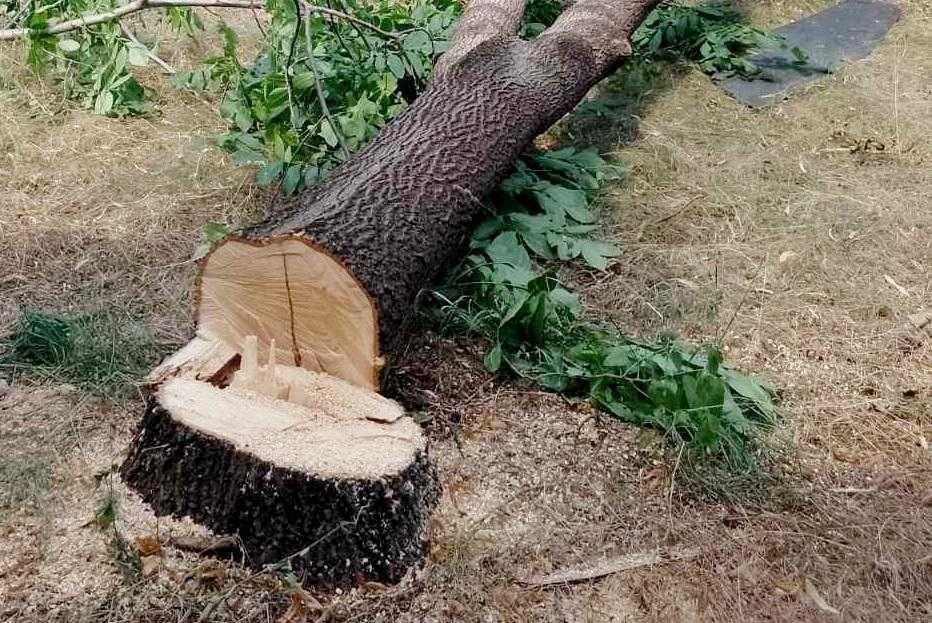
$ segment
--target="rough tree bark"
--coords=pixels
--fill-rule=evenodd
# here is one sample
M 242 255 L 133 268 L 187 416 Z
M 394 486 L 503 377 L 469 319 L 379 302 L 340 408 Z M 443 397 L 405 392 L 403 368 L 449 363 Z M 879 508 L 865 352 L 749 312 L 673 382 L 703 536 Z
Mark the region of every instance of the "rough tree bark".
M 263 238 L 301 232 L 341 260 L 358 279 L 378 306 L 380 342 L 389 351 L 411 309 L 415 296 L 456 256 L 482 208 L 480 201 L 499 182 L 533 139 L 572 109 L 591 88 L 631 54 L 629 36 L 657 0 L 581 0 L 565 12 L 550 28 L 532 42 L 519 39 L 516 33 L 524 7 L 524 0 L 475 0 L 470 3 L 456 31 L 450 50 L 441 58 L 432 82 L 413 104 L 321 186 L 304 191 L 290 206 L 247 232 L 248 237 Z
M 320 186 L 309 190 L 263 222 L 217 248 L 204 260 L 198 284 L 198 336 L 149 376 L 154 389 L 142 426 L 123 468 L 123 475 L 160 513 L 187 514 L 218 531 L 239 533 L 253 563 L 269 563 L 301 550 L 291 563 L 317 581 L 342 584 L 363 578 L 394 581 L 422 554 L 429 507 L 436 501 L 438 487 L 421 431 L 395 404 L 376 394 L 382 351 L 391 352 L 419 293 L 457 254 L 482 208 L 480 200 L 500 181 L 533 139 L 576 105 L 589 89 L 630 55 L 629 35 L 657 0 L 579 0 L 536 40 L 524 41 L 516 35 L 525 0 L 471 0 L 428 88 L 411 106 Z

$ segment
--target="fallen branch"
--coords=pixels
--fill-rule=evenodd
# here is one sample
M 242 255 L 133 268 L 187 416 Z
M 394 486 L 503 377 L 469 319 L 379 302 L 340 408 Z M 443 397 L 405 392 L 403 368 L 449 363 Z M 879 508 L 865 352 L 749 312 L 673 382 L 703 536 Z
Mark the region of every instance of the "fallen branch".
M 260 0 L 136 0 L 111 11 L 86 16 L 53 24 L 44 29 L 15 28 L 0 31 L 0 41 L 11 40 L 22 38 L 32 35 L 55 35 L 119 19 L 136 12 L 154 8 L 181 7 L 243 8 L 248 9 L 263 8 L 264 2 Z
M 107 22 L 118 20 L 130 14 L 149 9 L 177 7 L 226 8 L 263 10 L 265 6 L 264 0 L 135 0 L 110 11 L 81 17 L 52 24 L 44 29 L 16 28 L 0 30 L 0 41 L 8 41 L 38 35 L 56 35 Z M 335 19 L 341 19 L 369 29 L 384 37 L 395 39 L 405 33 L 393 33 L 383 30 L 377 26 L 341 11 L 302 2 L 309 12 Z
M 673 550 L 659 550 L 634 553 L 588 561 L 553 573 L 518 579 L 522 583 L 534 586 L 544 586 L 577 582 L 596 578 L 641 567 L 654 565 L 681 560 L 689 560 L 697 557 L 700 552 L 699 547 Z

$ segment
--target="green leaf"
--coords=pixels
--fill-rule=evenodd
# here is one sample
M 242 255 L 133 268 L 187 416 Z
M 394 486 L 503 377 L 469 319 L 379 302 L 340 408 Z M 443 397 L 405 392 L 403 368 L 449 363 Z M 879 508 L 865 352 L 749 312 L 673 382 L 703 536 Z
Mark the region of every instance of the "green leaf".
M 533 344 L 542 345 L 546 344 L 548 323 L 553 309 L 548 293 L 540 293 L 529 299 L 528 304 L 530 311 L 530 316 L 528 324 L 528 328 Z
M 267 186 L 276 182 L 282 174 L 283 168 L 283 161 L 274 161 L 263 166 L 256 174 L 256 183 L 261 186 Z
M 705 407 L 721 408 L 724 403 L 725 385 L 720 378 L 704 373 L 693 376 L 683 376 L 683 386 L 688 406 L 693 409 Z
M 588 201 L 585 192 L 548 183 L 543 183 L 534 193 L 544 211 L 552 215 L 560 215 L 561 219 L 564 213 L 568 213 L 576 220 L 583 222 L 590 222 L 594 217 L 586 209 Z M 574 213 L 583 218 L 575 218 Z
M 729 388 L 735 393 L 753 402 L 762 412 L 765 416 L 772 417 L 775 412 L 775 407 L 770 393 L 762 383 L 749 376 L 727 368 L 722 368 L 723 373 Z
M 57 45 L 61 51 L 67 54 L 71 54 L 75 53 L 79 51 L 81 47 L 80 43 L 72 39 L 59 39 Z
M 513 268 L 530 268 L 530 258 L 523 245 L 518 242 L 517 234 L 514 232 L 504 232 L 500 234 L 486 247 L 485 252 L 494 263 L 501 264 Z
M 404 63 L 398 55 L 394 54 L 388 54 L 386 58 L 388 68 L 397 79 L 402 79 L 406 73 Z
M 754 427 L 750 420 L 745 416 L 735 400 L 730 390 L 726 387 L 724 395 L 724 401 L 722 411 L 722 416 L 729 426 L 744 436 L 749 436 L 754 434 Z
M 574 315 L 580 311 L 581 307 L 578 295 L 567 290 L 565 288 L 557 287 L 551 293 L 551 298 L 557 307 L 569 312 Z
M 302 169 L 301 165 L 292 165 L 287 168 L 282 181 L 282 193 L 286 195 L 290 195 L 294 193 L 299 184 L 302 180 Z
M 546 236 L 538 233 L 528 233 L 520 233 L 521 239 L 530 250 L 543 259 L 548 260 L 555 260 L 557 257 L 547 240 Z
M 202 231 L 205 238 L 209 243 L 215 243 L 225 238 L 230 234 L 230 230 L 228 226 L 222 223 L 214 222 L 208 222 L 203 226 Z
M 632 356 L 632 352 L 630 346 L 626 345 L 620 345 L 609 348 L 603 362 L 605 366 L 616 367 L 624 370 L 637 362 L 636 358 Z
M 114 97 L 112 92 L 108 90 L 99 93 L 95 99 L 94 110 L 97 115 L 107 115 L 112 111 L 114 102 Z
M 410 52 L 424 51 L 428 52 L 430 51 L 431 41 L 429 34 L 422 30 L 415 30 L 404 37 L 403 42 L 404 49 Z
M 658 378 L 651 381 L 648 385 L 647 394 L 652 403 L 669 411 L 676 411 L 681 408 L 677 383 L 673 379 L 667 378 Z
M 500 343 L 496 343 L 494 347 L 486 353 L 483 360 L 485 368 L 492 373 L 496 372 L 501 368 L 502 360 L 502 348 Z
M 523 311 L 525 304 L 530 297 L 528 293 L 524 291 L 517 291 L 512 303 L 505 314 L 503 315 L 499 324 L 499 330 L 513 320 L 519 317 L 519 314 Z
M 309 90 L 315 86 L 315 81 L 313 73 L 310 70 L 306 71 L 295 72 L 292 78 L 292 85 L 295 90 L 300 91 Z
M 508 215 L 509 222 L 513 225 L 515 230 L 524 233 L 542 235 L 555 229 L 553 218 L 546 214 L 539 214 L 533 215 L 515 212 Z
M 133 42 L 127 43 L 128 61 L 130 65 L 137 66 L 144 66 L 148 65 L 150 58 L 148 48 L 140 44 Z
M 588 240 L 578 240 L 577 245 L 583 258 L 588 265 L 599 270 L 605 270 L 607 267 L 607 258 L 613 257 L 618 255 L 618 250 L 612 245 L 598 241 Z
M 325 119 L 321 123 L 319 134 L 325 141 L 328 146 L 335 147 L 339 144 L 339 141 L 334 130 L 329 121 Z

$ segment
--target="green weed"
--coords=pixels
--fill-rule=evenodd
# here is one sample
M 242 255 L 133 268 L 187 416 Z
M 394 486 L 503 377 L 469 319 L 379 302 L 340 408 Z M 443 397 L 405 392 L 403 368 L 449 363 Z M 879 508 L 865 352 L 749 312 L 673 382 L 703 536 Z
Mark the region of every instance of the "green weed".
M 51 313 L 24 310 L 18 318 L 10 335 L 0 342 L 0 370 L 7 370 L 10 374 L 53 379 L 74 384 L 88 391 L 115 399 L 125 398 L 132 393 L 132 385 L 140 379 L 156 361 L 161 352 L 147 329 L 139 323 L 116 318 L 105 313 L 68 317 Z
M 129 585 L 135 584 L 141 577 L 142 569 L 141 559 L 137 550 L 125 538 L 119 531 L 116 524 L 119 513 L 119 501 L 114 486 L 114 478 L 118 473 L 119 466 L 114 465 L 94 475 L 98 489 L 105 485 L 93 518 L 89 523 L 93 523 L 103 532 L 109 533 L 108 549 L 112 563 L 120 572 L 125 583 Z

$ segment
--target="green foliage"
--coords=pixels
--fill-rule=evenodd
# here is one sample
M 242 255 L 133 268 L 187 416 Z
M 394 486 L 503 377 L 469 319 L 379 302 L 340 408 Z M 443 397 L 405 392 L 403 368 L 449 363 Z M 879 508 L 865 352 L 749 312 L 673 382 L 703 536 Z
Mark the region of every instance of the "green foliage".
M 675 0 L 663 3 L 652 11 L 632 36 L 632 43 L 638 56 L 646 59 L 663 60 L 683 60 L 696 63 L 706 74 L 727 73 L 750 77 L 760 72 L 759 68 L 747 57 L 762 46 L 779 44 L 782 39 L 763 30 L 750 26 L 740 11 L 730 2 L 717 0 L 699 4 L 686 4 Z M 797 59 L 805 60 L 805 53 L 795 47 L 793 52 Z
M 279 185 L 285 195 L 323 178 L 327 172 L 345 159 L 344 144 L 350 153 L 365 144 L 376 132 L 399 113 L 425 83 L 435 60 L 447 47 L 447 39 L 459 6 L 450 0 L 362 3 L 346 0 L 340 8 L 392 35 L 387 37 L 352 22 L 315 17 L 307 21 L 297 18 L 292 1 L 278 0 L 268 4 L 273 17 L 263 50 L 248 68 L 235 68 L 235 40 L 228 36 L 224 56 L 208 61 L 200 76 L 178 78 L 187 87 L 226 91 L 219 112 L 230 124 L 230 130 L 218 139 L 218 145 L 231 154 L 235 162 L 261 164 L 256 180 L 260 185 Z M 309 28 L 313 50 L 309 55 L 305 28 Z M 325 111 L 317 91 L 317 79 L 326 105 Z M 231 69 L 218 72 L 218 66 Z
M 223 223 L 209 222 L 202 227 L 202 239 L 196 248 L 192 258 L 196 260 L 205 256 L 217 243 L 230 235 L 231 231 L 229 227 Z
M 238 35 L 222 21 L 218 27 L 223 41 L 222 52 L 218 55 L 207 57 L 200 66 L 190 71 L 181 71 L 172 76 L 171 81 L 176 88 L 194 92 L 217 92 L 236 82 L 244 70 L 237 59 Z M 190 29 L 186 20 L 180 28 L 186 32 Z M 199 26 L 203 30 L 203 23 Z
M 89 391 L 114 398 L 122 398 L 128 395 L 132 384 L 140 379 L 157 360 L 159 353 L 148 330 L 136 323 L 122 321 L 105 314 L 94 314 L 72 317 L 26 310 L 18 318 L 10 335 L 0 343 L 0 370 L 7 369 L 15 375 L 20 374 L 56 379 L 73 383 Z
M 130 72 L 131 66 L 145 65 L 148 61 L 148 51 L 143 46 L 124 37 L 118 23 L 104 23 L 57 36 L 41 34 L 50 24 L 90 14 L 110 10 L 117 5 L 113 0 L 71 0 L 67 1 L 17 0 L 5 0 L 6 13 L 12 25 L 31 29 L 26 59 L 35 72 L 52 74 L 61 83 L 65 96 L 97 114 L 112 116 L 143 115 L 152 111 L 147 92 Z
M 599 270 L 616 251 L 610 245 L 590 239 L 594 217 L 588 205 L 603 179 L 618 174 L 594 152 L 566 149 L 525 158 L 492 199 L 494 214 L 478 227 L 471 240 L 472 253 L 451 274 L 445 286 L 436 292 L 434 315 L 444 330 L 484 336 L 491 344 L 483 362 L 491 372 L 506 371 L 531 380 L 550 391 L 588 397 L 595 406 L 626 421 L 659 429 L 672 441 L 744 466 L 752 462 L 759 433 L 770 429 L 776 420 L 775 391 L 767 384 L 723 364 L 721 354 L 716 348 L 694 349 L 668 337 L 651 345 L 605 331 L 583 320 L 577 298 L 557 281 L 553 260 L 578 259 Z
M 219 110 L 231 129 L 217 141 L 239 163 L 260 164 L 259 184 L 279 185 L 286 195 L 321 179 L 350 152 L 364 144 L 411 101 L 425 84 L 434 61 L 446 49 L 451 27 L 462 6 L 459 0 L 335 0 L 332 6 L 391 34 L 385 37 L 359 24 L 317 16 L 309 20 L 314 52 L 309 57 L 305 43 L 305 22 L 295 12 L 295 0 L 268 0 L 266 8 L 272 16 L 260 54 L 245 68 L 237 58 L 237 34 L 221 22 L 223 52 L 205 58 L 196 68 L 173 75 L 172 83 L 182 90 L 224 95 Z M 36 71 L 49 74 L 61 83 L 66 96 L 85 108 L 109 116 L 146 115 L 154 110 L 150 93 L 132 74 L 133 67 L 149 64 L 150 49 L 128 38 L 114 21 L 55 36 L 40 34 L 52 23 L 113 9 L 118 0 L 0 0 L 0 12 L 11 25 L 33 29 L 26 58 Z M 758 71 L 746 55 L 777 38 L 746 24 L 741 13 L 725 1 L 695 5 L 667 2 L 654 9 L 632 38 L 639 56 L 651 60 L 681 59 L 697 63 L 707 73 L 730 72 L 748 76 Z M 522 19 L 521 36 L 531 39 L 552 23 L 566 6 L 561 0 L 531 0 Z M 194 8 L 172 7 L 158 12 L 175 32 L 196 39 L 205 27 Z M 315 72 L 334 123 L 327 119 L 316 92 Z M 806 61 L 803 51 L 793 50 L 799 62 Z
M 94 475 L 98 490 L 105 481 L 106 485 L 93 518 L 89 523 L 95 524 L 102 532 L 109 533 L 108 551 L 113 565 L 118 569 L 126 584 L 135 584 L 141 578 L 142 562 L 138 551 L 123 536 L 119 531 L 116 524 L 120 509 L 119 502 L 113 483 L 114 477 L 118 475 L 119 465 L 113 465 L 107 469 Z
M 60 317 L 55 315 L 27 310 L 20 315 L 15 324 L 12 335 L 6 346 L 9 359 L 35 366 L 60 366 L 74 351 L 74 340 L 71 325 Z
M 604 269 L 608 259 L 618 253 L 612 245 L 591 239 L 589 234 L 598 228 L 596 215 L 589 207 L 590 196 L 605 179 L 617 179 L 622 173 L 621 169 L 609 165 L 592 150 L 579 151 L 568 148 L 528 156 L 517 163 L 514 173 L 492 194 L 491 203 L 496 206 L 495 213 L 480 223 L 470 241 L 473 249 L 494 253 L 503 247 L 505 240 L 513 240 L 526 249 L 526 253 L 541 260 L 571 260 L 580 258 L 593 268 Z
M 291 0 L 275 0 L 268 5 L 273 17 L 263 50 L 248 68 L 241 68 L 236 60 L 235 39 L 225 34 L 224 54 L 207 59 L 202 67 L 175 80 L 182 88 L 226 93 L 219 110 L 231 127 L 217 142 L 237 163 L 261 165 L 256 178 L 260 185 L 277 185 L 286 196 L 318 181 L 346 157 L 343 145 L 350 153 L 363 145 L 408 104 L 426 82 L 435 59 L 447 48 L 447 38 L 461 7 L 456 0 L 415 0 L 366 4 L 347 0 L 337 7 L 396 36 L 385 37 L 345 21 L 309 20 L 314 52 L 311 58 L 303 44 L 305 24 L 296 18 Z M 739 12 L 721 3 L 690 7 L 666 3 L 654 11 L 634 37 L 641 56 L 657 60 L 679 58 L 696 62 L 706 71 L 734 71 L 745 75 L 757 71 L 745 56 L 774 38 L 745 24 Z M 534 162 L 518 170 L 520 191 L 503 186 L 502 193 L 514 195 L 503 202 L 502 227 L 516 231 L 531 252 L 546 259 L 584 257 L 592 266 L 601 267 L 612 251 L 608 246 L 586 239 L 583 234 L 592 229 L 594 217 L 581 208 L 581 190 L 575 186 L 593 183 L 585 178 L 565 186 L 550 179 L 527 181 L 536 175 Z M 533 0 L 524 14 L 521 35 L 531 39 L 554 21 L 564 7 L 560 0 Z M 328 120 L 316 94 L 315 71 L 334 122 Z M 549 218 L 564 222 L 559 228 L 549 228 L 550 240 L 545 241 L 541 222 Z M 512 211 L 506 206 L 536 201 L 541 210 Z M 496 227 L 491 223 L 484 223 L 490 238 Z M 561 169 L 542 167 L 558 178 Z

